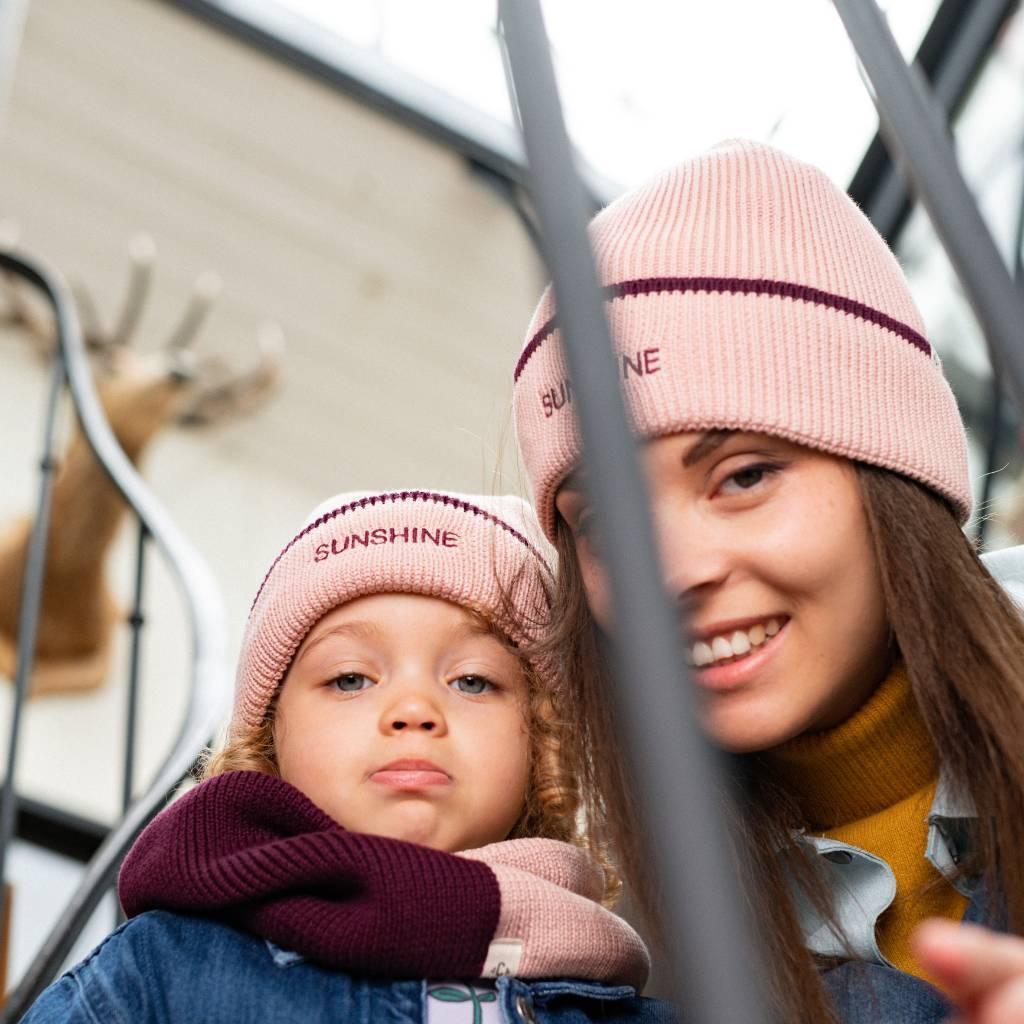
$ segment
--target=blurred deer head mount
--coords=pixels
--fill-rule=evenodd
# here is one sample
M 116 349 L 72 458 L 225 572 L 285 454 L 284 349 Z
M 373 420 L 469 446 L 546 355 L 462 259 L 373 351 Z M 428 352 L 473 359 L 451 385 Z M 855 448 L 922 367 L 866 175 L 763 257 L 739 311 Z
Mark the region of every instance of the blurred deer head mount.
M 208 270 L 197 278 L 182 315 L 159 346 L 142 350 L 134 346 L 153 285 L 157 249 L 149 235 L 139 234 L 129 245 L 129 272 L 123 300 L 112 323 L 105 325 L 90 291 L 79 282 L 71 285 L 82 329 L 84 343 L 94 365 L 101 394 L 113 383 L 120 391 L 136 382 L 145 390 L 161 379 L 179 396 L 168 418 L 186 426 L 210 425 L 256 410 L 271 396 L 280 379 L 285 346 L 282 330 L 276 323 L 266 323 L 257 330 L 255 354 L 241 366 L 222 356 L 201 356 L 194 351 L 195 342 L 223 287 L 219 277 Z M 56 339 L 51 316 L 12 279 L 0 275 L 0 325 L 23 329 L 44 356 L 51 354 Z M 17 228 L 0 222 L 0 245 L 11 245 L 17 240 Z
M 237 369 L 219 357 L 198 358 L 191 347 L 221 287 L 215 274 L 200 275 L 182 318 L 157 350 L 143 353 L 132 347 L 151 288 L 156 248 L 147 236 L 138 236 L 131 244 L 131 264 L 125 298 L 112 328 L 104 328 L 88 290 L 73 288 L 86 346 L 96 371 L 100 397 L 112 430 L 128 457 L 136 464 L 154 435 L 171 423 L 212 424 L 252 410 L 264 402 L 278 381 L 284 345 L 280 329 L 271 324 L 260 331 L 257 357 L 248 368 Z M 31 686 L 32 693 L 92 690 L 108 677 L 114 630 L 123 616 L 105 578 L 105 561 L 125 512 L 125 506 L 76 425 L 54 484 L 41 613 Z M 0 675 L 14 677 L 20 600 L 32 522 L 24 516 L 0 531 Z M 52 353 L 56 337 L 51 317 L 12 280 L 7 280 L 0 323 L 24 329 L 42 353 Z

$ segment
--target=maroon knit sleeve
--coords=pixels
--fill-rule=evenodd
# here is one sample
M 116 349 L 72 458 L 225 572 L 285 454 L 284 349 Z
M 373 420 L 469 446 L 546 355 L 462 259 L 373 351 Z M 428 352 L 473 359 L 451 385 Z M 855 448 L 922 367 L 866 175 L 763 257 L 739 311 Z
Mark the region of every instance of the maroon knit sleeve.
M 158 908 L 219 918 L 324 965 L 355 973 L 405 977 L 479 977 L 501 910 L 500 888 L 492 870 L 485 864 L 405 842 L 345 831 L 289 783 L 258 772 L 230 772 L 202 783 L 162 812 L 144 831 L 126 857 L 119 878 L 119 896 L 127 917 Z

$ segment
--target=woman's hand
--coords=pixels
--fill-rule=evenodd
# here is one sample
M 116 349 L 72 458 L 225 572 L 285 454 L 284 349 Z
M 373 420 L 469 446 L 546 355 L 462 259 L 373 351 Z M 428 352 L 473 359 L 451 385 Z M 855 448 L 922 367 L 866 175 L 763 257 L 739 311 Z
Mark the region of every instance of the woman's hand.
M 1015 936 L 1001 935 L 981 926 L 957 924 L 947 920 L 932 919 L 919 926 L 914 937 L 914 948 L 920 963 L 954 1002 L 960 1012 L 958 1020 L 964 1024 L 1021 1024 L 1024 1020 L 1024 939 Z

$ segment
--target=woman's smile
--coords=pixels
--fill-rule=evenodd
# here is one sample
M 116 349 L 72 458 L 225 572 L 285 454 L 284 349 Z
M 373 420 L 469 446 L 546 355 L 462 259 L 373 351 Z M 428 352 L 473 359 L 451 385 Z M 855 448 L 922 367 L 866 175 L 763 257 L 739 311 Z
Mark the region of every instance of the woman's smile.
M 778 651 L 785 638 L 789 618 L 784 616 L 774 616 L 757 622 L 747 629 L 715 634 L 707 640 L 698 640 L 690 646 L 690 662 L 696 669 L 694 677 L 700 687 L 718 691 L 734 689 L 753 682 Z

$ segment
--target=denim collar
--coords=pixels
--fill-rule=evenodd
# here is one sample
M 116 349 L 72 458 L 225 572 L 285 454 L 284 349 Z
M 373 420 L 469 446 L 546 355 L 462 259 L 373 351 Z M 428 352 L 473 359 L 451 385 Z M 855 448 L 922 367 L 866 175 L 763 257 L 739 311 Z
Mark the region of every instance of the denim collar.
M 846 958 L 850 955 L 867 962 L 893 966 L 882 953 L 877 943 L 876 926 L 879 917 L 891 905 L 896 894 L 896 880 L 891 868 L 884 860 L 863 849 L 834 839 L 800 834 L 799 841 L 814 850 L 820 858 L 828 887 L 832 893 L 834 910 L 842 935 L 838 934 L 795 883 L 790 886 L 807 949 L 822 956 Z M 960 893 L 969 898 L 975 894 L 978 878 L 961 874 L 959 865 L 973 852 L 976 816 L 974 806 L 966 795 L 957 794 L 947 778 L 941 774 L 928 816 L 929 827 L 924 856 Z

